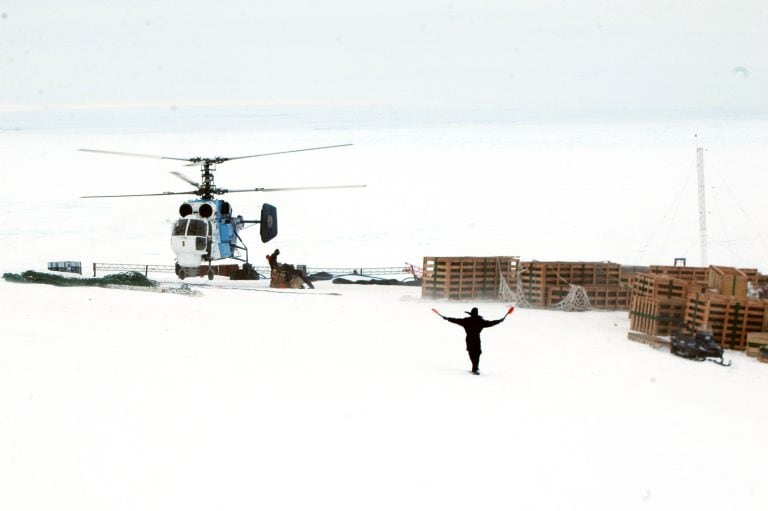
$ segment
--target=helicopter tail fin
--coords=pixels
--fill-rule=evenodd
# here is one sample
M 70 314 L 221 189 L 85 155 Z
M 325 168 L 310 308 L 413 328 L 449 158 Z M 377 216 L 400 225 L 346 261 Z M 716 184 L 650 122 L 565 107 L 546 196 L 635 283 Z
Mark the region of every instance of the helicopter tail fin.
M 260 227 L 260 236 L 263 243 L 266 243 L 277 236 L 278 232 L 277 215 L 276 207 L 270 204 L 264 203 L 261 210 Z

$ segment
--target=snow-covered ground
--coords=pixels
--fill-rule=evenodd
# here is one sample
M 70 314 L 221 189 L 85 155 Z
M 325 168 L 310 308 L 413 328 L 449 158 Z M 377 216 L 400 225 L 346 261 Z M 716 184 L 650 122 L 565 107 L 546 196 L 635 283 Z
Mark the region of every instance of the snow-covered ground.
M 266 281 L 234 284 L 220 279 L 196 281 L 201 297 L 99 288 L 68 288 L 0 282 L 0 510 L 408 509 L 593 510 L 767 509 L 768 410 L 764 404 L 768 365 L 731 351 L 732 367 L 687 361 L 627 340 L 628 318 L 624 312 L 566 313 L 518 308 L 506 322 L 485 331 L 480 376 L 471 375 L 461 329 L 434 316 L 431 307 L 457 317 L 474 304 L 422 300 L 419 288 L 318 284 L 315 291 L 268 290 Z M 397 128 L 191 133 L 8 132 L 0 140 L 5 166 L 1 176 L 7 205 L 0 219 L 2 273 L 42 268 L 50 260 L 172 264 L 168 221 L 174 220 L 178 198 L 84 201 L 79 194 L 144 193 L 185 188 L 167 172 L 179 168 L 169 162 L 79 154 L 78 147 L 181 156 L 238 155 L 351 141 L 354 147 L 219 168 L 216 184 L 229 187 L 368 183 L 365 191 L 230 198 L 238 211 L 255 212 L 263 199 L 278 205 L 282 233 L 268 246 L 250 241 L 254 263 L 278 246 L 285 262 L 315 266 L 394 266 L 436 255 L 521 255 L 524 259 L 609 260 L 627 264 L 669 264 L 675 256 L 698 258 L 694 124 L 649 124 L 615 128 L 587 123 L 579 126 L 492 125 L 413 129 Z M 708 155 L 717 197 L 739 203 L 713 212 L 711 262 L 765 268 L 764 196 L 765 122 L 709 126 Z M 480 302 L 480 313 L 490 319 L 504 314 L 508 303 Z M 717 229 L 725 224 L 738 232 L 730 238 Z
M 627 340 L 628 318 L 624 312 L 571 313 L 518 309 L 503 324 L 485 331 L 480 377 L 471 375 L 461 329 L 436 317 L 429 308 L 460 317 L 468 304 L 421 300 L 419 288 L 319 284 L 315 291 L 268 290 L 266 280 L 230 287 L 229 281 L 201 281 L 197 297 L 135 291 L 0 283 L 3 306 L 0 351 L 0 480 L 0 506 L 4 509 L 375 509 L 764 509 L 768 414 L 763 402 L 768 382 L 768 366 L 731 351 L 732 367 L 687 361 Z M 506 303 L 478 303 L 487 318 L 502 316 Z

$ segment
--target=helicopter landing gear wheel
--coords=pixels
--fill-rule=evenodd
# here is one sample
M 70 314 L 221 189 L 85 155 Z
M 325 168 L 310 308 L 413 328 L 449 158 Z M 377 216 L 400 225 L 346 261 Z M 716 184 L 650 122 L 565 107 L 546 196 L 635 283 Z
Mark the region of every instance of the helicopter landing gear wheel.
M 178 273 L 177 274 L 180 280 L 184 280 L 186 276 L 185 272 L 183 269 L 179 269 Z
M 213 280 L 214 278 L 214 274 L 213 270 L 209 268 L 207 275 L 209 280 Z

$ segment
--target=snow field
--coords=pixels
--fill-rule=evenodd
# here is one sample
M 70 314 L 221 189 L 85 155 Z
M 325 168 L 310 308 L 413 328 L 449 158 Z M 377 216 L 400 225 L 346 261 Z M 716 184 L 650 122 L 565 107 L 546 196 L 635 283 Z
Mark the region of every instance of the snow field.
M 4 509 L 209 509 L 213 508 L 458 509 L 647 509 L 702 508 L 762 509 L 768 501 L 763 493 L 768 413 L 757 404 L 768 382 L 768 367 L 737 352 L 727 352 L 732 368 L 683 360 L 626 339 L 628 320 L 625 312 L 571 313 L 518 309 L 502 324 L 484 331 L 480 376 L 471 376 L 461 329 L 436 317 L 429 308 L 458 317 L 473 304 L 421 300 L 419 288 L 318 284 L 316 291 L 270 292 L 265 281 L 251 283 L 257 289 L 231 289 L 218 279 L 209 284 L 200 279 L 201 297 L 94 288 L 70 288 L 0 283 L 4 320 L 0 329 L 0 452 L 0 506 Z M 492 319 L 505 313 L 507 303 L 479 302 L 480 314 Z

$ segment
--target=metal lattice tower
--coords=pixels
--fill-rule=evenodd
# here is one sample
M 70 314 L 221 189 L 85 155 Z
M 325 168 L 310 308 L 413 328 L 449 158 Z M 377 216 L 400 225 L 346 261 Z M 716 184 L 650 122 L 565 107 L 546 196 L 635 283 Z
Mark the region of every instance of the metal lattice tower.
M 697 147 L 698 190 L 699 212 L 699 229 L 701 264 L 704 268 L 708 266 L 708 258 L 706 216 L 705 180 L 703 156 L 704 151 L 702 147 Z

